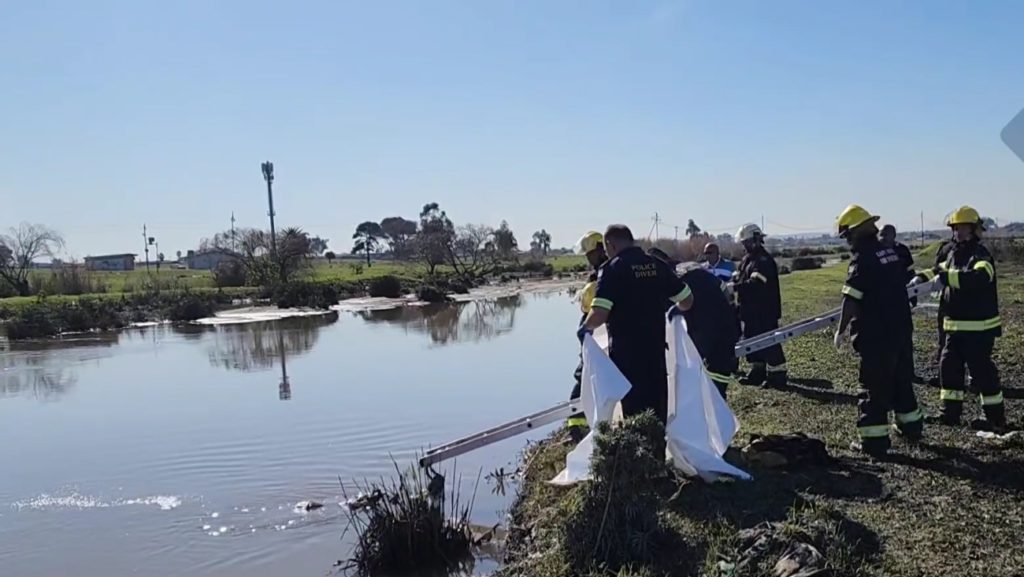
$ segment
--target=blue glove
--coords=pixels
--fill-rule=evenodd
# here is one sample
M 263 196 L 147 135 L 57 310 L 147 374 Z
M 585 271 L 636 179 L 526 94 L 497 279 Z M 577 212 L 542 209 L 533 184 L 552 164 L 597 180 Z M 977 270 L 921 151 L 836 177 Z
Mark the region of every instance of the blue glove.
M 668 320 L 671 321 L 675 318 L 684 314 L 682 310 L 680 310 L 678 306 L 673 305 L 668 312 Z
M 592 335 L 593 333 L 592 329 L 587 328 L 585 324 L 581 324 L 576 333 L 581 346 L 583 342 L 586 335 Z

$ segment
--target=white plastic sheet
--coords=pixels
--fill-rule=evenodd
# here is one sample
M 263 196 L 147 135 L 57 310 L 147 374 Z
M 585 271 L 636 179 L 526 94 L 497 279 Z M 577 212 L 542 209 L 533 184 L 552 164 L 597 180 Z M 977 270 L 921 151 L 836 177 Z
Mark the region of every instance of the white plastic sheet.
M 583 361 L 580 402 L 591 431 L 566 457 L 566 466 L 550 483 L 558 485 L 567 485 L 590 478 L 590 459 L 593 452 L 593 437 L 596 433 L 597 424 L 611 420 L 618 402 L 627 394 L 631 387 L 628 381 L 621 373 L 592 336 L 588 335 L 584 338 L 582 349 Z
M 666 428 L 668 450 L 676 467 L 691 476 L 699 476 L 710 483 L 725 476 L 749 480 L 752 476 L 731 465 L 722 458 L 738 428 L 738 422 L 706 372 L 696 348 L 689 336 L 681 318 L 677 317 L 669 325 L 669 358 L 674 359 L 669 365 L 669 384 L 673 385 L 675 414 L 670 417 Z
M 667 325 L 669 348 L 667 355 L 669 373 L 666 385 L 669 389 L 669 421 L 666 429 L 668 454 L 675 466 L 689 476 L 698 476 L 709 482 L 726 477 L 750 479 L 750 475 L 728 463 L 722 458 L 738 428 L 737 420 L 705 371 L 700 357 L 684 326 L 682 319 L 677 318 Z M 597 424 L 612 419 L 617 404 L 629 391 L 630 385 L 593 336 L 586 336 L 583 345 L 583 370 L 581 382 L 581 405 L 592 431 L 567 455 L 566 466 L 550 483 L 558 485 L 567 485 L 589 479 L 589 466 Z

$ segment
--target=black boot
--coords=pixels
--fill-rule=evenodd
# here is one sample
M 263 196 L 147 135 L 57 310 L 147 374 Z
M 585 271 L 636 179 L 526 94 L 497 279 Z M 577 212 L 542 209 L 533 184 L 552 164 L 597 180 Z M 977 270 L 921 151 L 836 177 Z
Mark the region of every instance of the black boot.
M 740 380 L 742 384 L 750 386 L 761 386 L 765 383 L 767 370 L 766 369 L 766 363 L 753 363 L 750 371 L 747 376 Z
M 782 388 L 788 383 L 788 372 L 785 370 L 777 370 L 775 371 L 767 371 L 766 382 L 768 387 L 777 388 Z
M 949 426 L 958 426 L 961 424 L 962 406 L 962 401 L 953 401 L 947 400 L 943 402 L 943 406 L 939 421 L 941 424 Z

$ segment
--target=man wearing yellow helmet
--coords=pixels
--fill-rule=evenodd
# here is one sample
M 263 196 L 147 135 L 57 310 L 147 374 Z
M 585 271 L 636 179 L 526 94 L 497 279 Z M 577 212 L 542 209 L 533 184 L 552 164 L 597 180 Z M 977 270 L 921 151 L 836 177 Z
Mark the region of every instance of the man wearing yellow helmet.
M 920 280 L 938 279 L 944 287 L 942 294 L 944 341 L 940 355 L 940 398 L 942 402 L 942 414 L 939 420 L 944 424 L 954 426 L 960 424 L 965 396 L 965 366 L 970 372 L 972 381 L 978 389 L 985 419 L 971 423 L 978 428 L 1000 431 L 1006 428 L 1005 406 L 997 368 L 992 359 L 995 338 L 1002 335 L 994 258 L 980 242 L 979 233 L 984 230 L 983 222 L 976 210 L 968 206 L 963 206 L 951 213 L 947 221 L 953 232 L 955 244 L 949 252 L 945 260 L 932 269 L 921 273 Z
M 580 293 L 580 304 L 582 315 L 580 322 L 581 326 L 591 309 L 592 303 L 595 297 L 597 288 L 597 272 L 607 260 L 607 256 L 604 246 L 603 235 L 595 231 L 589 231 L 576 244 L 576 252 L 585 256 L 592 269 L 587 282 Z M 567 419 L 566 425 L 574 438 L 582 438 L 583 430 L 587 425 L 586 417 L 581 413 Z M 581 393 L 582 363 L 582 356 L 574 373 L 575 383 L 570 396 L 570 400 L 579 398 Z
M 840 349 L 846 328 L 850 325 L 854 348 L 860 356 L 859 380 L 862 388 L 859 405 L 858 432 L 860 440 L 855 447 L 872 456 L 883 457 L 890 448 L 888 411 L 895 411 L 897 430 L 910 440 L 921 439 L 924 422 L 913 389 L 913 326 L 910 304 L 906 294 L 907 263 L 893 247 L 884 246 L 879 239 L 876 223 L 879 218 L 857 205 L 849 205 L 837 219 L 837 233 L 850 244 L 852 254 L 846 282 L 842 290 L 843 298 L 842 314 L 835 336 L 836 347 Z

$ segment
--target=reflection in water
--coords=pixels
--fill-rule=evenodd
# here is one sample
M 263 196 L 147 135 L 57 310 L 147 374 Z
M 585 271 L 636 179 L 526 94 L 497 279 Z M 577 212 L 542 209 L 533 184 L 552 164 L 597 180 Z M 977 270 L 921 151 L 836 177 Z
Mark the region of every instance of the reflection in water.
M 215 333 L 208 353 L 211 365 L 244 372 L 267 370 L 279 365 L 282 374 L 278 389 L 280 401 L 291 399 L 291 385 L 287 372 L 288 356 L 302 355 L 312 350 L 318 339 L 319 329 L 338 321 L 337 312 L 322 316 L 299 317 L 265 322 L 224 325 L 199 328 Z
M 489 339 L 511 330 L 514 325 L 516 310 L 524 306 L 525 302 L 522 296 L 518 294 L 489 300 L 481 300 L 459 303 L 430 305 L 419 307 L 401 307 L 385 310 L 360 311 L 356 314 L 368 322 L 398 324 L 409 330 L 428 333 L 433 344 L 444 345 L 460 342 L 477 342 L 483 339 Z
M 22 343 L 13 343 L 0 338 L 0 396 L 29 395 L 42 400 L 57 400 L 78 382 L 75 367 L 78 363 L 110 356 L 110 347 L 118 343 L 120 332 L 107 332 L 72 338 Z

